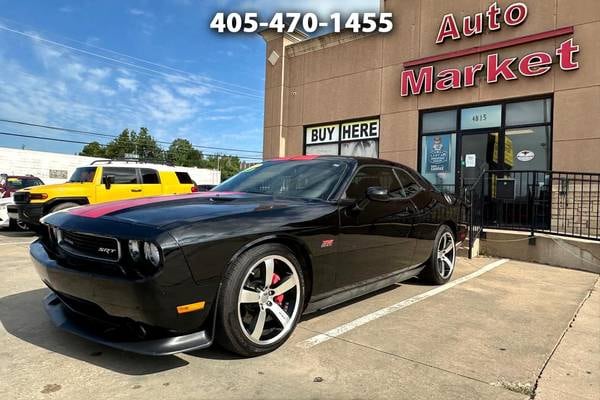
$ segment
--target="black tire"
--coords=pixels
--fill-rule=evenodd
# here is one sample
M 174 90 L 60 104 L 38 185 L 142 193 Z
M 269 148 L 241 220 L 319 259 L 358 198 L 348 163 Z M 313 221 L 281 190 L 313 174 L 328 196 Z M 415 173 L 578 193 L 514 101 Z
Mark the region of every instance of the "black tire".
M 426 263 L 425 267 L 419 276 L 430 284 L 437 285 L 442 285 L 448 282 L 452 276 L 456 262 L 456 242 L 454 233 L 450 227 L 446 225 L 442 225 L 438 230 L 434 242 L 430 258 Z M 444 237 L 448 238 L 448 234 L 452 239 L 453 247 L 451 260 L 453 265 L 447 276 L 443 276 L 440 270 L 439 265 L 440 261 L 438 257 L 438 250 Z M 447 263 L 444 267 L 447 268 Z
M 51 207 L 50 213 L 51 213 L 63 210 L 70 208 L 77 207 L 81 205 L 76 203 L 70 202 L 65 202 L 57 205 L 52 208 Z
M 10 219 L 9 222 L 9 229 L 15 231 L 28 231 L 30 230 L 28 225 L 24 223 L 20 223 L 20 222 L 14 219 Z
M 296 256 L 288 247 L 275 243 L 270 243 L 255 247 L 245 252 L 232 262 L 224 275 L 218 301 L 217 313 L 216 340 L 221 346 L 230 351 L 246 357 L 253 357 L 268 353 L 280 347 L 289 337 L 293 332 L 302 314 L 304 304 L 305 284 L 301 266 Z M 272 264 L 273 277 L 290 269 L 290 274 L 286 275 L 280 280 L 293 278 L 296 284 L 285 292 L 285 298 L 277 299 L 287 303 L 278 303 L 280 309 L 289 314 L 287 328 L 279 322 L 274 313 L 268 309 L 264 310 L 264 314 L 261 332 L 266 332 L 267 337 L 273 331 L 273 337 L 262 340 L 261 334 L 258 335 L 258 342 L 275 340 L 271 343 L 257 343 L 252 340 L 243 320 L 249 319 L 249 325 L 252 317 L 250 308 L 255 307 L 255 313 L 263 313 L 263 307 L 274 306 L 276 297 L 272 297 L 272 302 L 266 303 L 253 302 L 245 303 L 241 301 L 241 291 L 243 286 L 256 276 L 256 281 L 264 280 L 261 269 L 264 264 L 265 273 L 266 277 L 266 263 L 259 262 L 269 257 L 284 258 L 288 263 L 278 259 Z M 278 289 L 275 281 L 273 284 L 258 290 L 255 285 L 253 289 L 264 293 L 270 289 Z M 255 328 L 260 318 L 257 314 L 254 324 Z M 277 334 L 277 324 L 283 328 Z M 291 272 L 292 267 L 296 273 Z

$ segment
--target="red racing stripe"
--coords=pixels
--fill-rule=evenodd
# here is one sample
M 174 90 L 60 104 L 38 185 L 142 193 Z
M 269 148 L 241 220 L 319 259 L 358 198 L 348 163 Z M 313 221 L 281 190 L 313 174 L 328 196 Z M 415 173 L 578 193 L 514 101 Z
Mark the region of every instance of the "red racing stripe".
M 92 218 L 98 218 L 111 213 L 143 205 L 180 200 L 192 197 L 217 197 L 225 195 L 231 195 L 242 194 L 238 192 L 203 192 L 199 193 L 189 194 L 170 195 L 140 198 L 116 201 L 74 208 L 67 211 L 71 214 L 83 217 Z

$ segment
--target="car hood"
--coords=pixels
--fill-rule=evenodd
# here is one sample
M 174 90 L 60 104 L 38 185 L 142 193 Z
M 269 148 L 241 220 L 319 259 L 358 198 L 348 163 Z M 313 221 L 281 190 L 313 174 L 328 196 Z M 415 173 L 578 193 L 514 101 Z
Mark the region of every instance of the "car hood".
M 19 192 L 44 193 L 49 193 L 53 197 L 64 197 L 68 196 L 75 197 L 82 196 L 86 197 L 89 195 L 91 187 L 95 185 L 92 183 L 66 182 L 68 183 L 54 184 L 34 186 L 19 190 Z
M 306 206 L 311 200 L 293 199 L 277 199 L 270 196 L 244 193 L 201 192 L 203 193 L 152 197 L 112 202 L 89 206 L 80 207 L 69 210 L 68 213 L 87 218 L 100 218 L 164 228 L 168 226 L 179 226 L 183 224 L 216 219 L 266 211 L 281 210 L 292 207 Z

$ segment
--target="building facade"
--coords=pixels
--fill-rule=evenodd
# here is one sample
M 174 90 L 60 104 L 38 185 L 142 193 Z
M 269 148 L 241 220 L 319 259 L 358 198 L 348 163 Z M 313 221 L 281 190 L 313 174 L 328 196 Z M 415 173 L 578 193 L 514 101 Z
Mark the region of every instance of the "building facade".
M 481 170 L 542 170 L 600 172 L 600 0 L 524 0 L 520 1 L 466 0 L 384 0 L 381 6 L 384 11 L 394 13 L 394 30 L 387 34 L 362 35 L 346 32 L 310 38 L 300 33 L 283 34 L 267 31 L 262 33 L 267 45 L 264 139 L 264 159 L 299 154 L 339 154 L 378 157 L 400 162 L 418 170 L 436 185 L 449 187 L 475 180 Z

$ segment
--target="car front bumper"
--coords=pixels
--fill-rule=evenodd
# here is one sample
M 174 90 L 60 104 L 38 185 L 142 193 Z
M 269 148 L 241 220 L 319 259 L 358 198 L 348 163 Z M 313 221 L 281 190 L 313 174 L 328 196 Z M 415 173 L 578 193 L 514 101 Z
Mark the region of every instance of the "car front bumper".
M 18 214 L 16 219 L 17 219 L 30 225 L 40 225 L 40 219 L 43 215 L 43 204 L 17 204 L 16 206 Z
M 212 345 L 212 339 L 208 331 L 204 330 L 184 335 L 145 340 L 129 341 L 120 341 L 112 339 L 98 332 L 98 326 L 91 323 L 82 322 L 73 317 L 72 312 L 60 299 L 55 293 L 52 292 L 45 297 L 44 302 L 45 309 L 53 323 L 58 327 L 73 334 L 77 335 L 91 341 L 121 350 L 145 355 L 158 356 L 169 355 L 189 351 L 207 348 Z
M 64 267 L 51 257 L 40 239 L 30 244 L 30 254 L 35 268 L 42 280 L 52 291 L 45 299 L 45 308 L 55 325 L 74 334 L 111 347 L 147 355 L 165 355 L 205 348 L 212 344 L 212 333 L 214 325 L 214 314 L 211 310 L 219 285 L 210 282 L 203 285 L 195 283 L 185 264 L 180 268 L 175 267 L 170 270 L 173 277 L 166 277 L 166 270 L 152 278 L 132 281 L 128 279 L 95 274 Z M 177 314 L 177 306 L 200 301 L 206 301 L 204 310 L 182 314 Z

